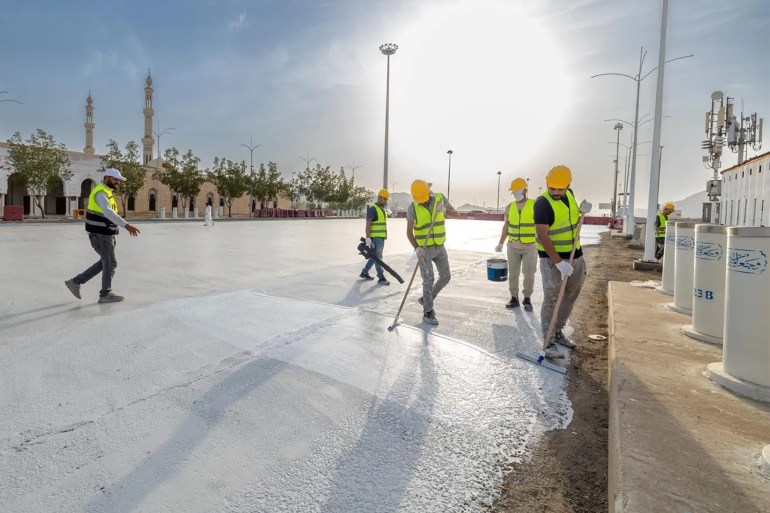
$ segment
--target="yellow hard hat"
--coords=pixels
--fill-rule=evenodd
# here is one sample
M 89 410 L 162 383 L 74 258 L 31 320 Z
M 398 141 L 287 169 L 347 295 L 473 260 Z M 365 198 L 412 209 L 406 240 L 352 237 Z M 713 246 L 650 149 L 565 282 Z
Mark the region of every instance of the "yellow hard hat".
M 384 188 L 379 190 L 378 195 L 380 197 L 382 197 L 386 199 L 389 199 L 389 193 L 387 189 Z
M 411 185 L 411 194 L 416 202 L 423 203 L 429 200 L 430 196 L 430 189 L 429 184 L 422 180 L 415 180 Z
M 516 178 L 511 182 L 510 189 L 511 192 L 518 191 L 525 189 L 527 187 L 527 183 L 525 179 L 521 178 Z
M 664 210 L 675 210 L 675 207 L 673 203 L 666 203 L 663 207 Z
M 559 165 L 552 168 L 549 172 L 546 178 L 546 182 L 549 187 L 556 189 L 565 189 L 569 187 L 572 181 L 572 177 L 570 169 L 563 165 Z

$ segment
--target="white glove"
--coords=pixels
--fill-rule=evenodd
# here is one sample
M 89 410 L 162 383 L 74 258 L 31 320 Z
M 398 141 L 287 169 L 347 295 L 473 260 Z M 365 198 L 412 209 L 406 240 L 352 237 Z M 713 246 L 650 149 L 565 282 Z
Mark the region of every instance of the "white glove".
M 563 260 L 556 264 L 556 267 L 560 272 L 562 276 L 562 279 L 566 278 L 572 275 L 574 270 L 573 266 L 566 260 Z
M 441 213 L 445 213 L 446 211 L 446 206 L 444 200 L 437 202 L 436 207 L 436 211 Z
M 498 244 L 495 248 L 495 252 L 499 252 L 498 253 L 502 252 L 503 246 L 503 244 Z
M 586 214 L 590 213 L 592 209 L 592 205 L 591 203 L 586 201 L 587 200 L 583 200 L 580 205 L 579 208 L 581 212 L 581 213 Z
M 419 260 L 422 260 L 426 255 L 426 251 L 424 247 L 420 246 L 420 247 L 415 248 L 414 254 L 416 255 Z
M 373 242 L 371 238 L 367 237 L 365 240 L 366 245 L 370 248 L 374 248 L 374 246 Z

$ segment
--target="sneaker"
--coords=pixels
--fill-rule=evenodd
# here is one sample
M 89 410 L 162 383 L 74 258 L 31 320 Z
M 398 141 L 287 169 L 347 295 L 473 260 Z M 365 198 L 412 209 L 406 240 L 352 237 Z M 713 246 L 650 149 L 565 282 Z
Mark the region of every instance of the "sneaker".
M 426 312 L 424 313 L 423 320 L 425 323 L 433 325 L 438 325 L 439 323 L 437 319 L 436 318 L 434 310 L 430 310 L 432 311 Z
M 384 276 L 380 278 L 377 283 L 380 285 L 389 285 L 390 283 Z
M 556 334 L 554 339 L 556 343 L 571 349 L 576 347 L 576 344 L 570 340 L 564 335 L 562 331 L 558 331 Z
M 518 308 L 520 305 L 519 301 L 517 297 L 511 297 L 511 299 L 505 306 L 510 309 L 514 308 Z
M 523 307 L 525 311 L 532 312 L 533 310 L 533 306 L 531 302 L 529 297 L 525 297 L 522 303 Z
M 119 302 L 124 300 L 124 297 L 110 292 L 110 293 L 104 296 L 100 296 L 98 302 L 99 303 L 108 303 Z
M 80 284 L 75 283 L 74 280 L 75 279 L 65 280 L 65 284 L 70 291 L 77 299 L 81 299 L 80 290 Z
M 359 278 L 367 280 L 373 280 L 374 278 L 366 272 L 362 272 L 359 276 Z
M 564 355 L 560 353 L 558 349 L 555 344 L 551 343 L 547 347 L 545 351 L 545 355 L 546 359 L 551 359 L 549 360 L 558 359 L 563 359 Z

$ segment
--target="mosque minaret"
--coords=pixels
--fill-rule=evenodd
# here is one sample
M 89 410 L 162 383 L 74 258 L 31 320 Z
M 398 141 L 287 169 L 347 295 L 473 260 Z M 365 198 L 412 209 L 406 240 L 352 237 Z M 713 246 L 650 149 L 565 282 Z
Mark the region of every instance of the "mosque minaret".
M 89 90 L 89 94 L 87 98 L 86 113 L 86 120 L 84 125 L 86 130 L 86 140 L 83 152 L 88 155 L 95 155 L 95 150 L 93 146 L 93 131 L 95 126 L 93 120 L 93 101 Z
M 153 158 L 153 148 L 154 142 L 152 130 L 153 118 L 154 111 L 152 106 L 153 96 L 152 79 L 148 70 L 148 75 L 146 79 L 145 96 L 145 107 L 143 111 L 144 115 L 144 136 L 142 140 L 143 148 L 143 164 L 148 164 Z

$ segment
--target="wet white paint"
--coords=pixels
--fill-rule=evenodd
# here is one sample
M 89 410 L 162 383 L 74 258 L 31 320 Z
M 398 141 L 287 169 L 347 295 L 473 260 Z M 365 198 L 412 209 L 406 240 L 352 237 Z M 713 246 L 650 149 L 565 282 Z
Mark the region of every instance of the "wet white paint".
M 222 222 L 211 228 L 188 224 L 144 223 L 138 240 L 120 235 L 114 289 L 128 298 L 121 304 L 97 305 L 98 278 L 83 286 L 83 301 L 74 300 L 62 283 L 95 260 L 80 225 L 31 225 L 0 228 L 0 278 L 5 288 L 0 300 L 0 361 L 4 362 L 0 392 L 0 510 L 18 512 L 239 511 L 482 511 L 497 495 L 504 467 L 525 457 L 545 430 L 564 427 L 572 418 L 563 378 L 512 357 L 514 349 L 538 346 L 538 316 L 504 311 L 508 287 L 485 281 L 485 253 L 471 252 L 495 246 L 500 224 L 484 222 L 449 223 L 453 280 L 435 304 L 442 324 L 431 332 L 423 330 L 413 291 L 403 315 L 408 324 L 391 333 L 386 330 L 405 288 L 355 280 L 364 259 L 354 253 L 362 221 Z M 411 253 L 394 220 L 385 260 L 403 266 Z

